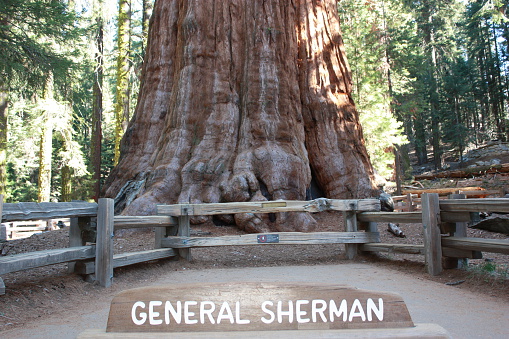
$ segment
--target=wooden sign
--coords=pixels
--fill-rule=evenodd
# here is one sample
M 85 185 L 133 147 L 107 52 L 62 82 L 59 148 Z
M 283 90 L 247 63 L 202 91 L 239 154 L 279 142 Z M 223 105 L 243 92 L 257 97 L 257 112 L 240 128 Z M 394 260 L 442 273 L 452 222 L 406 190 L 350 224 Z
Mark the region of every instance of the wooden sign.
M 357 289 L 340 285 L 293 283 L 270 283 L 230 283 L 173 285 L 142 288 L 125 291 L 116 296 L 112 302 L 106 332 L 203 332 L 301 330 L 403 328 L 415 326 L 401 297 L 392 293 L 382 293 Z

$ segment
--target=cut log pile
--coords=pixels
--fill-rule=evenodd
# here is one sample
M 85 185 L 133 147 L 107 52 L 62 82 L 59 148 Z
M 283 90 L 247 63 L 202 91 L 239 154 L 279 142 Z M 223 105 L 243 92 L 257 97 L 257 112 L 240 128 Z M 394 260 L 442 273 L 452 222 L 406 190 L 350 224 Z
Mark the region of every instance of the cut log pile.
M 451 187 L 449 188 L 440 188 L 418 189 L 407 189 L 403 190 L 403 194 L 415 194 L 420 198 L 423 193 L 436 193 L 442 196 L 446 196 L 450 194 L 458 194 L 456 193 L 465 194 L 472 198 L 484 198 L 493 193 L 481 187 Z
M 425 173 L 415 176 L 415 180 L 431 180 L 441 178 L 469 178 L 482 176 L 488 174 L 509 174 L 509 163 L 505 163 L 503 164 L 494 165 L 486 166 L 481 166 L 456 170 L 444 171 L 436 173 Z

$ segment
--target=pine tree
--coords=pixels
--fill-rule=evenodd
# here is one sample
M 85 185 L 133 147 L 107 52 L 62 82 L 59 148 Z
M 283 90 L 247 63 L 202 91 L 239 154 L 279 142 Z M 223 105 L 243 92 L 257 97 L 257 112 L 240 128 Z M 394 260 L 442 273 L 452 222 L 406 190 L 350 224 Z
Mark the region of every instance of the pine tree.
M 97 1 L 94 7 L 94 13 L 96 25 L 95 30 L 95 66 L 93 88 L 93 100 L 91 126 L 91 132 L 90 153 L 91 163 L 90 170 L 92 174 L 93 188 L 93 195 L 95 200 L 99 199 L 101 184 L 101 169 L 102 161 L 101 157 L 102 141 L 103 137 L 102 133 L 103 111 L 104 64 L 104 23 L 105 19 L 103 16 L 103 1 Z
M 392 150 L 395 145 L 407 143 L 400 124 L 393 115 L 392 103 L 393 95 L 393 81 L 399 86 L 397 73 L 394 81 L 393 77 L 391 56 L 392 42 L 389 30 L 397 13 L 386 13 L 386 7 L 390 8 L 394 11 L 393 4 L 386 6 L 386 0 L 372 1 L 368 4 L 352 0 L 343 0 L 338 5 L 347 54 L 352 69 L 353 89 L 353 97 L 359 112 L 368 151 L 373 165 L 381 176 L 388 178 L 392 176 L 394 168 L 394 154 Z
M 131 9 L 130 1 L 126 0 L 118 0 L 119 9 L 117 23 L 117 49 L 116 84 L 115 124 L 115 152 L 114 163 L 117 164 L 120 156 L 120 141 L 126 129 L 129 120 L 130 94 L 130 85 L 129 81 L 130 63 L 129 57 L 130 49 L 130 31 Z
M 8 142 L 7 138 L 8 124 L 7 120 L 8 112 L 8 95 L 0 82 L 0 195 L 6 195 L 7 173 L 7 156 Z
M 40 97 L 37 112 L 46 116 L 46 110 L 41 108 L 53 100 L 55 91 L 61 89 L 66 82 L 73 63 L 71 57 L 75 52 L 71 47 L 76 45 L 70 42 L 79 38 L 83 31 L 74 25 L 78 19 L 67 7 L 64 1 L 17 0 L 1 0 L 0 5 L 0 78 L 1 97 L 6 106 L 14 101 L 24 101 L 28 98 Z M 48 189 L 48 173 L 51 173 L 47 160 L 43 160 L 40 172 L 41 191 L 38 199 L 49 200 Z M 40 156 L 44 158 L 47 153 L 51 154 L 51 142 L 47 141 L 51 138 L 51 131 L 46 128 L 46 132 L 41 134 L 41 149 Z M 7 162 L 0 162 L 0 186 L 5 187 L 4 183 L 6 179 Z M 2 109 L 1 134 L 6 136 L 7 124 L 2 122 L 9 121 L 6 110 Z M 0 149 L 6 144 L 0 142 Z M 48 121 L 41 116 L 40 121 Z M 9 153 L 14 151 L 9 147 Z M 6 152 L 0 150 L 0 155 Z M 11 191 L 17 190 L 13 187 Z

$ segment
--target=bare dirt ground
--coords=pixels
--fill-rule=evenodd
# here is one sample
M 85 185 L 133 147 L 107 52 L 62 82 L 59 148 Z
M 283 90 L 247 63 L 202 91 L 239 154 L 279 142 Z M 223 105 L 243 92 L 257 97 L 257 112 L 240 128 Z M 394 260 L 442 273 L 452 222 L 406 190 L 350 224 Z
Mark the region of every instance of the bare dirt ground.
M 213 268 L 225 268 L 339 264 L 345 262 L 343 246 L 337 245 L 279 246 L 267 245 L 193 249 L 193 262 L 163 260 L 116 269 L 113 288 L 106 291 L 100 287 L 86 282 L 79 276 L 68 273 L 66 265 L 56 265 L 8 274 L 3 276 L 7 289 L 6 295 L 0 297 L 0 331 L 8 330 L 41 320 L 50 315 L 61 314 L 63 318 L 68 311 L 79 312 L 79 304 L 89 304 L 122 290 L 143 284 L 150 284 L 155 278 L 173 271 L 197 270 Z M 412 274 L 426 280 L 452 285 L 456 288 L 467 290 L 473 293 L 494 297 L 509 302 L 508 256 L 486 253 L 485 259 L 471 260 L 468 270 L 447 270 L 437 277 L 432 277 L 425 273 L 424 258 L 420 255 L 397 254 L 360 256 L 356 261 L 368 261 L 390 269 Z M 2 253 L 9 254 L 53 248 L 65 247 L 68 242 L 67 229 L 35 235 L 26 239 L 17 240 L 2 244 Z M 153 247 L 154 239 L 153 231 L 118 236 L 115 241 L 115 252 L 125 252 L 149 249 Z M 422 243 L 421 225 L 415 224 L 400 225 L 407 238 L 397 238 L 386 231 L 386 225 L 379 224 L 382 242 L 399 243 Z M 323 212 L 314 215 L 319 224 L 318 231 L 336 231 L 342 229 L 342 216 L 335 212 Z M 193 228 L 193 234 L 214 236 L 243 233 L 234 227 L 206 225 Z M 471 236 L 495 238 L 503 238 L 503 235 L 470 229 Z

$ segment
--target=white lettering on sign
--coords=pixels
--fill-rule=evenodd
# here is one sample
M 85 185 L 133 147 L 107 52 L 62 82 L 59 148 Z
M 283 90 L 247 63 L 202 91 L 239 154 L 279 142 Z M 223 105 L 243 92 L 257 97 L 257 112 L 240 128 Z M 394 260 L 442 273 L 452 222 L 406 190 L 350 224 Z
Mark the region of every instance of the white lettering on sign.
M 174 308 L 170 301 L 166 301 L 165 306 L 165 324 L 170 324 L 170 313 L 176 323 L 180 324 L 182 320 L 182 305 L 181 301 L 177 301 L 177 309 Z
M 305 318 L 303 317 L 307 315 L 307 312 L 301 309 L 302 305 L 304 305 L 309 304 L 309 300 L 297 300 L 296 303 L 296 312 L 295 310 L 296 316 L 296 321 L 299 323 L 305 323 L 310 322 L 310 319 L 309 318 Z
M 229 305 L 227 302 L 223 302 L 223 303 L 220 309 L 219 314 L 217 318 L 217 323 L 219 324 L 223 319 L 225 320 L 229 320 L 232 325 L 234 322 L 233 314 Z
M 200 304 L 200 323 L 203 324 L 205 323 L 205 316 L 206 314 L 211 324 L 215 324 L 215 320 L 213 316 L 213 313 L 215 309 L 215 303 L 209 301 L 205 301 L 201 303 Z
M 271 306 L 273 306 L 273 302 L 269 301 L 264 301 L 261 306 L 263 312 L 268 314 L 269 316 L 270 314 L 270 318 L 268 318 L 262 317 L 261 320 L 263 323 L 268 324 L 272 323 L 275 319 L 275 314 L 268 308 L 266 307 Z
M 196 319 L 190 319 L 190 318 L 195 316 L 195 313 L 190 311 L 190 306 L 193 306 L 199 304 L 195 301 L 185 301 L 184 304 L 184 320 L 185 324 L 195 324 L 199 321 Z
M 159 317 L 160 313 L 155 311 L 154 308 L 154 307 L 163 305 L 162 304 L 162 301 L 150 301 L 149 304 L 149 323 L 152 325 L 159 325 L 163 323 L 162 319 L 157 319 L 155 318 Z
M 248 319 L 241 319 L 240 312 L 240 302 L 237 301 L 236 304 L 236 315 L 235 319 L 236 323 L 241 325 L 244 324 L 249 324 L 251 321 Z
M 383 299 L 379 297 L 378 304 L 378 308 L 376 305 L 374 301 L 370 298 L 368 298 L 367 301 L 367 318 L 368 322 L 373 320 L 372 314 L 374 313 L 379 321 L 383 321 L 384 316 Z
M 378 298 L 378 304 L 369 297 L 364 304 L 358 299 L 354 299 L 350 306 L 346 299 L 340 300 L 309 300 L 301 299 L 294 301 L 264 301 L 260 306 L 262 314 L 259 320 L 265 324 L 289 322 L 287 323 L 332 322 L 336 321 L 351 322 L 358 319 L 364 322 L 376 320 L 383 321 L 384 317 L 384 303 L 382 298 Z M 173 322 L 177 324 L 183 323 L 189 325 L 200 323 L 220 324 L 222 322 L 241 325 L 250 323 L 251 319 L 241 319 L 241 304 L 238 300 L 233 307 L 226 301 L 219 305 L 211 301 L 178 301 L 174 302 L 166 301 L 163 306 L 163 301 L 149 301 L 147 306 L 143 301 L 138 301 L 133 304 L 131 311 L 131 319 L 135 325 L 144 325 L 148 319 L 148 324 L 153 325 L 169 324 Z
M 313 300 L 312 303 L 312 309 L 311 314 L 312 318 L 312 322 L 315 323 L 317 322 L 317 315 L 320 315 L 320 318 L 322 322 L 327 322 L 327 317 L 326 319 L 325 311 L 327 308 L 327 304 L 325 300 Z
M 139 301 L 135 303 L 134 304 L 132 308 L 131 316 L 134 324 L 139 325 L 143 325 L 145 322 L 147 318 L 147 314 L 145 312 L 141 312 L 137 314 L 142 318 L 139 318 L 135 315 L 137 315 L 136 311 L 138 307 L 143 308 L 145 308 L 145 303 Z
M 337 306 L 336 308 L 336 304 L 333 299 L 332 301 L 331 299 L 329 306 L 329 311 L 330 321 L 333 322 L 334 320 L 334 316 L 338 318 L 342 315 L 343 315 L 342 321 L 345 322 L 347 319 L 347 301 L 343 299 L 338 310 Z
M 277 315 L 278 323 L 283 323 L 283 316 L 288 316 L 288 323 L 293 323 L 293 317 L 294 313 L 293 306 L 293 301 L 288 301 L 288 309 L 287 311 L 283 310 L 283 303 L 282 301 L 278 301 L 277 308 Z

